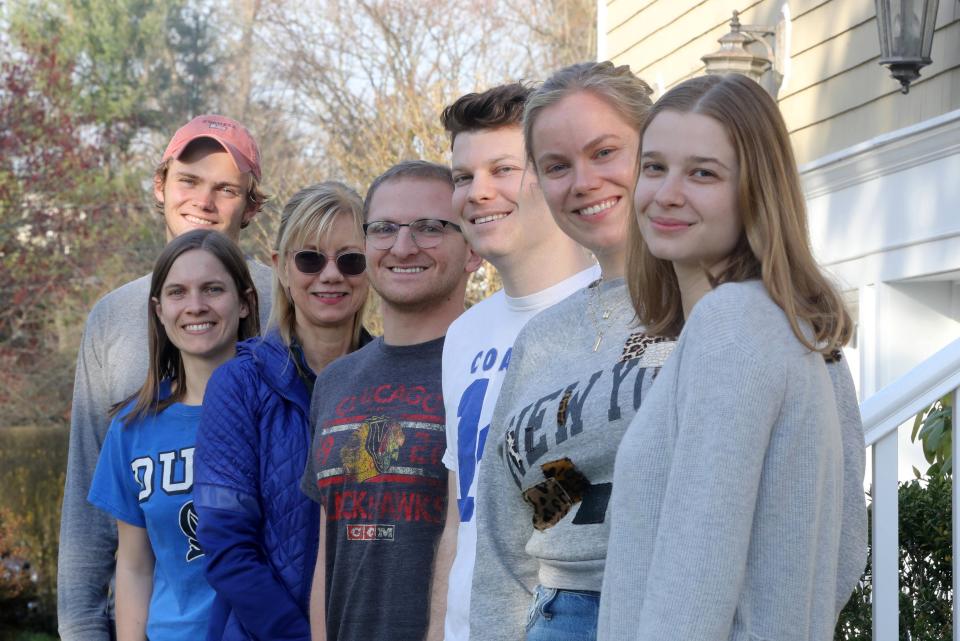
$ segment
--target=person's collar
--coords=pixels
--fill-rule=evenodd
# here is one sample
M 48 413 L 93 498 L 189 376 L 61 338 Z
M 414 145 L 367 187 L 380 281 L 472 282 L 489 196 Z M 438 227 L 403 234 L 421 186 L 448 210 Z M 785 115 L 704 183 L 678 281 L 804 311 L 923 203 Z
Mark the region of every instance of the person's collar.
M 312 389 L 316 379 L 316 375 L 308 364 L 303 348 L 295 336 L 291 336 L 290 350 L 293 355 L 295 364 L 297 368 L 298 374 L 308 389 Z

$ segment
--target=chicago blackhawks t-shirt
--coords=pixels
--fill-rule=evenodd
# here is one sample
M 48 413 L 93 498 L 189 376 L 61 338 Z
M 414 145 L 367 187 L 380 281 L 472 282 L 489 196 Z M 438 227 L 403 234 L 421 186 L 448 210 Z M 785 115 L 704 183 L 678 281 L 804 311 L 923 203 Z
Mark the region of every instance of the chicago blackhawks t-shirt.
M 380 337 L 363 348 L 332 363 L 318 377 L 311 402 L 312 449 L 301 484 L 302 490 L 324 507 L 326 523 L 326 617 L 328 641 L 367 641 L 371 639 L 421 639 L 428 625 L 430 581 L 436 545 L 444 523 L 447 494 L 447 472 L 442 460 L 446 445 L 441 376 L 442 338 L 412 346 L 389 346 Z

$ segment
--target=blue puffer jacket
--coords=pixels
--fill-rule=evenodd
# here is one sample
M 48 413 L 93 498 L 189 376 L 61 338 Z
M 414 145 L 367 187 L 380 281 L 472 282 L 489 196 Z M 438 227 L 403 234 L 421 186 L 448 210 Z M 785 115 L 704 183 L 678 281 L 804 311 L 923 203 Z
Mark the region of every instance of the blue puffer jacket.
M 198 538 L 205 553 L 206 577 L 216 592 L 208 632 L 208 641 L 235 640 L 309 640 L 308 601 L 318 544 L 319 506 L 300 492 L 299 486 L 311 440 L 309 424 L 310 393 L 279 335 L 273 332 L 263 339 L 257 338 L 239 343 L 236 357 L 216 370 L 207 385 L 196 445 L 194 499 L 198 515 Z

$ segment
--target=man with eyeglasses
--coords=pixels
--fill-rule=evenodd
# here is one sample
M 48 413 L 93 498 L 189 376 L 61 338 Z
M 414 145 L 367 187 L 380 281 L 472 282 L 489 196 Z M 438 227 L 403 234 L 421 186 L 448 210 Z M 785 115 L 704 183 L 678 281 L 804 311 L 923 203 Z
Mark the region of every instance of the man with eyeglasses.
M 134 392 L 145 381 L 148 365 L 147 309 L 150 281 L 149 273 L 110 292 L 96 303 L 87 320 L 78 357 L 73 395 L 66 481 L 62 508 L 58 570 L 58 628 L 64 641 L 108 641 L 114 633 L 108 596 L 118 542 L 116 520 L 87 502 L 87 494 L 109 424 L 108 409 Z M 153 176 L 153 189 L 157 211 L 162 214 L 168 241 L 192 229 L 216 229 L 236 242 L 240 232 L 260 210 L 267 197 L 261 189 L 260 150 L 250 133 L 239 123 L 222 115 L 199 115 L 174 133 Z M 261 326 L 269 316 L 272 271 L 261 263 L 247 261 L 258 291 Z
M 315 438 L 300 488 L 322 506 L 320 545 L 310 604 L 312 639 L 363 641 L 371 639 L 422 639 L 427 629 L 430 575 L 437 541 L 443 526 L 447 499 L 447 474 L 441 459 L 445 449 L 444 414 L 440 368 L 445 333 L 450 323 L 463 312 L 466 281 L 481 262 L 466 243 L 451 206 L 453 187 L 449 168 L 422 161 L 407 161 L 394 166 L 372 182 L 364 202 L 367 270 L 371 285 L 380 296 L 384 336 L 331 364 L 317 379 L 310 413 Z

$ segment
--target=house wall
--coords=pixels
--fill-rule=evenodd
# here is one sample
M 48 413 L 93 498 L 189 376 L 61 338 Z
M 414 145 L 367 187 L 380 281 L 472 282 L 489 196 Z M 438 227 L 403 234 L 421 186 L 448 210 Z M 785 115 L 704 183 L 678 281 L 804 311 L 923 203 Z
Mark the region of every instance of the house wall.
M 656 89 L 656 97 L 683 80 L 706 72 L 700 57 L 719 49 L 718 39 L 728 31 L 733 8 L 739 10 L 742 24 L 774 25 L 788 15 L 779 50 L 786 51 L 783 81 L 776 96 L 789 130 L 801 172 L 809 212 L 811 241 L 817 258 L 839 282 L 858 318 L 858 343 L 847 350 L 862 398 L 883 388 L 960 335 L 960 1 L 940 0 L 931 63 L 906 95 L 878 62 L 880 55 L 874 0 L 698 0 L 600 0 L 598 33 L 600 56 L 629 66 Z M 900 478 L 912 478 L 911 465 L 925 469 L 921 454 L 909 442 L 909 430 L 900 429 Z
M 732 9 L 739 9 L 741 23 L 774 25 L 781 20 L 786 5 L 790 15 L 788 68 L 778 98 L 793 141 L 799 164 L 803 164 L 887 132 L 912 125 L 960 107 L 960 4 L 955 0 L 941 0 L 932 54 L 934 63 L 924 69 L 906 97 L 881 65 L 874 0 L 769 0 L 734 2 L 723 0 L 601 0 L 604 24 L 599 26 L 607 58 L 630 66 L 661 93 L 686 78 L 705 73 L 700 57 L 718 49 L 717 39 L 728 32 Z

